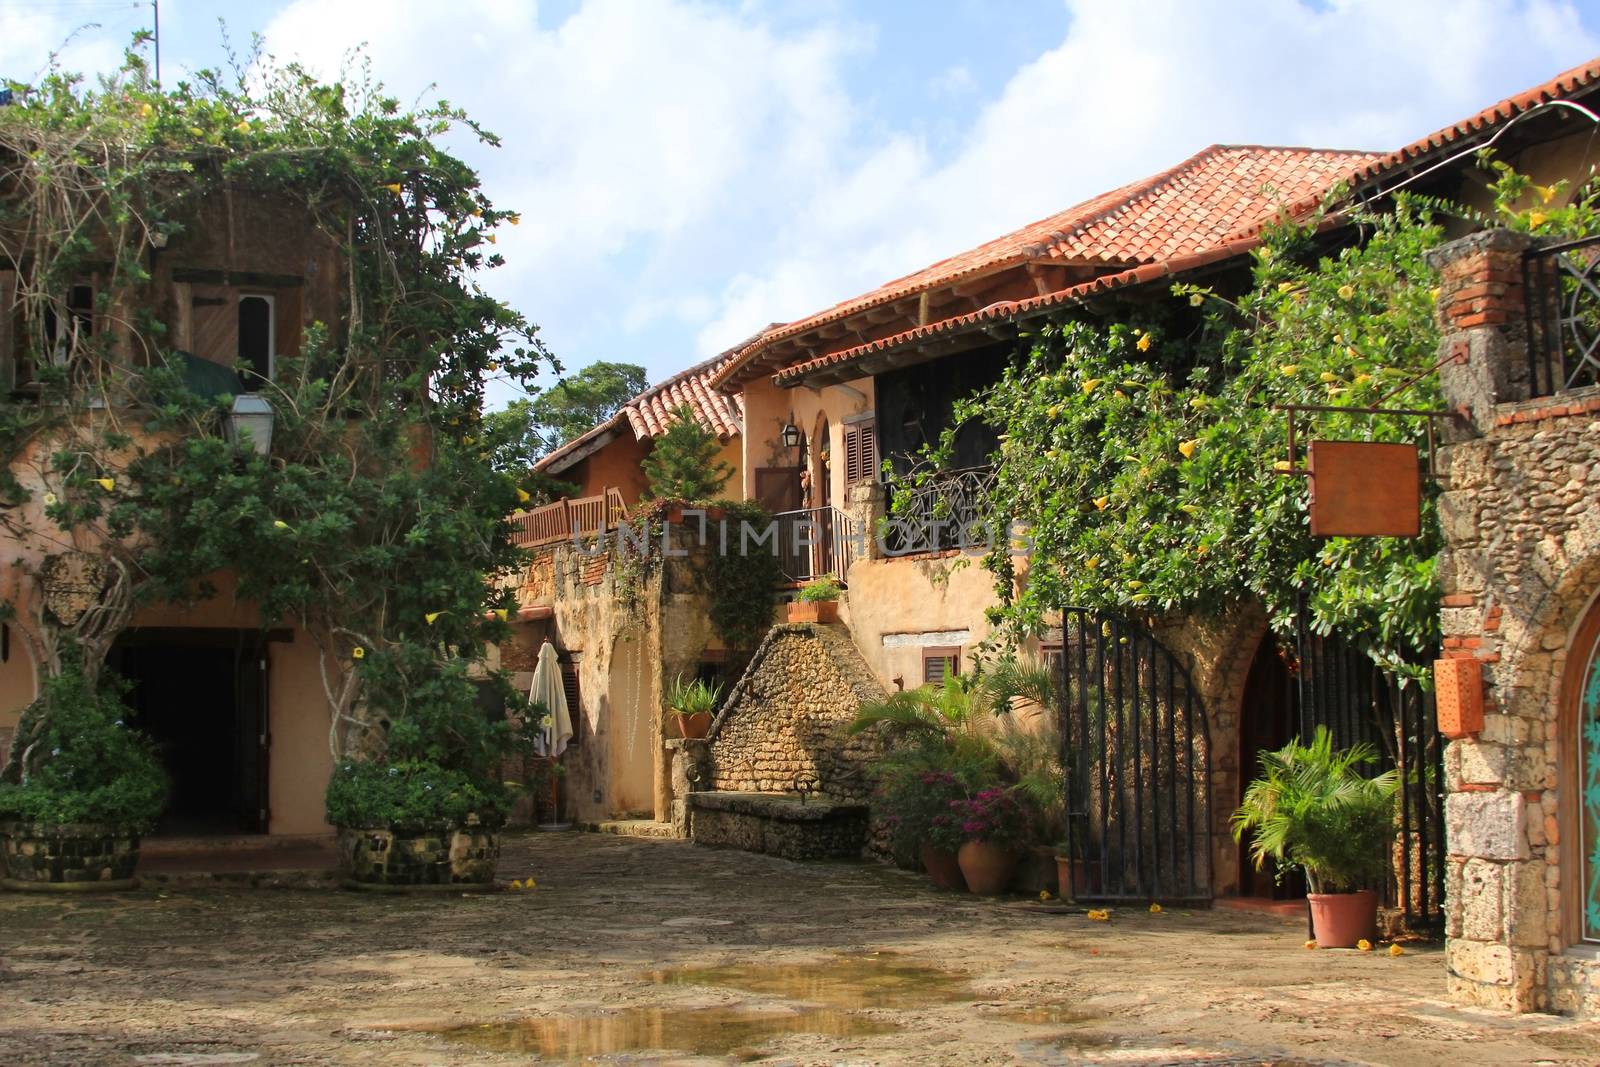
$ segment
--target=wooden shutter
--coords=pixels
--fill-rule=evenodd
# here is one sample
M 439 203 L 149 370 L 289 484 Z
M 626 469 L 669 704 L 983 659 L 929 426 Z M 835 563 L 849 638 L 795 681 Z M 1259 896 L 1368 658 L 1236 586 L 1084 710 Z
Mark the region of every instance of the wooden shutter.
M 947 675 L 960 674 L 960 648 L 951 646 L 925 647 L 922 654 L 924 684 L 943 684 Z
M 875 480 L 878 467 L 875 422 L 869 419 L 844 426 L 845 480 L 848 485 Z
M 559 665 L 573 733 L 568 743 L 569 747 L 577 746 L 581 737 L 580 724 L 583 720 L 580 704 L 580 691 L 578 669 L 578 664 L 568 653 L 561 655 Z
M 801 467 L 783 467 L 779 468 L 758 468 L 755 473 L 755 492 L 757 501 L 768 511 L 775 514 L 799 509 L 801 496 L 800 485 Z

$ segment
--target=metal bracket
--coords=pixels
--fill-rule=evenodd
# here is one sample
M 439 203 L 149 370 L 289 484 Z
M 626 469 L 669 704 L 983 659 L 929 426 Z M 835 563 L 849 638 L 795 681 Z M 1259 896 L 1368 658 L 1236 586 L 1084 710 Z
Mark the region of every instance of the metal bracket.
M 1440 409 L 1399 409 L 1376 407 L 1346 407 L 1327 405 L 1283 404 L 1273 406 L 1273 410 L 1286 413 L 1288 458 L 1286 467 L 1275 467 L 1275 473 L 1288 476 L 1309 477 L 1310 472 L 1308 468 L 1298 466 L 1298 446 L 1295 417 L 1297 412 L 1331 413 L 1422 418 L 1426 419 L 1427 466 L 1424 475 L 1431 480 L 1442 481 L 1447 477 L 1438 471 L 1435 463 L 1437 447 L 1434 420 L 1441 418 L 1459 418 L 1459 412 Z

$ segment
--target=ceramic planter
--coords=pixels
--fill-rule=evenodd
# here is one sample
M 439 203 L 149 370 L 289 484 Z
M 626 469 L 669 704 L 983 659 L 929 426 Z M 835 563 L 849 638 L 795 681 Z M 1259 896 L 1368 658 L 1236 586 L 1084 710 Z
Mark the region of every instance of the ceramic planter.
M 480 824 L 462 827 L 412 828 L 375 828 L 339 827 L 337 837 L 339 872 L 345 887 L 378 891 L 437 890 L 467 891 L 492 888 L 499 855 L 498 835 Z
M 0 827 L 0 887 L 28 891 L 68 891 L 129 889 L 138 885 L 134 873 L 139 858 L 140 836 L 101 824 L 37 824 L 13 822 Z
M 1313 935 L 1319 948 L 1352 948 L 1362 939 L 1376 940 L 1377 897 L 1375 891 L 1364 890 L 1351 893 L 1307 894 L 1311 915 Z
M 787 604 L 787 621 L 791 623 L 834 623 L 838 621 L 838 601 L 817 601 L 813 602 L 793 601 Z
M 1058 895 L 1064 899 L 1072 900 L 1096 894 L 1100 891 L 1100 874 L 1098 864 L 1077 861 L 1067 856 L 1057 855 L 1055 859 L 1057 869 Z
M 920 858 L 922 866 L 935 886 L 941 889 L 964 891 L 966 886 L 956 852 L 923 843 L 920 847 Z
M 980 895 L 996 895 L 1004 892 L 1012 880 L 1018 861 L 1017 853 L 1011 849 L 979 841 L 969 841 L 962 845 L 957 855 L 962 875 L 970 892 Z
M 673 718 L 680 736 L 686 739 L 703 739 L 707 737 L 713 718 L 711 712 L 699 712 L 688 714 L 677 712 L 672 712 Z

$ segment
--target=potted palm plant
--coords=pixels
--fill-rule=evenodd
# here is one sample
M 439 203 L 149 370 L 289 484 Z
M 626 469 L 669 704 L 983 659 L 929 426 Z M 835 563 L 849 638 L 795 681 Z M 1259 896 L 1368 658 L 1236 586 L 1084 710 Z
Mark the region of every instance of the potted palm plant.
M 1392 769 L 1370 778 L 1360 772 L 1377 757 L 1373 747 L 1364 743 L 1336 752 L 1329 730 L 1320 726 L 1309 745 L 1294 739 L 1281 750 L 1260 753 L 1262 775 L 1250 784 L 1231 820 L 1236 841 L 1247 831 L 1253 832 L 1252 856 L 1258 870 L 1270 859 L 1281 869 L 1298 866 L 1305 871 L 1314 938 L 1322 948 L 1353 947 L 1362 939 L 1376 936 L 1376 893 L 1357 887 L 1387 875 L 1394 830 L 1394 797 L 1400 782 Z
M 721 697 L 721 686 L 698 678 L 685 683 L 680 675 L 669 689 L 667 696 L 668 707 L 681 737 L 688 739 L 704 739 L 707 735 L 716 709 Z
M 838 621 L 838 601 L 843 589 L 832 577 L 809 582 L 796 593 L 796 599 L 787 606 L 787 621 L 791 623 L 832 623 Z

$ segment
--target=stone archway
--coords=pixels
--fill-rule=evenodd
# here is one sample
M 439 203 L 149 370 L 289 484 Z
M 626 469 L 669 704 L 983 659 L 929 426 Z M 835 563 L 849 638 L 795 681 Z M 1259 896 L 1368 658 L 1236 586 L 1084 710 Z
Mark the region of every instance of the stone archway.
M 1556 919 L 1563 945 L 1600 943 L 1600 803 L 1590 798 L 1600 791 L 1600 591 L 1591 599 L 1569 641 L 1562 670 L 1557 732 L 1562 754 L 1557 824 L 1568 831 L 1560 840 L 1561 879 L 1567 886 Z

